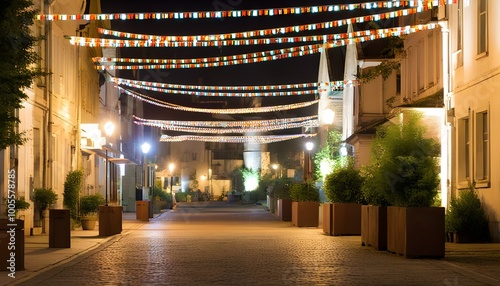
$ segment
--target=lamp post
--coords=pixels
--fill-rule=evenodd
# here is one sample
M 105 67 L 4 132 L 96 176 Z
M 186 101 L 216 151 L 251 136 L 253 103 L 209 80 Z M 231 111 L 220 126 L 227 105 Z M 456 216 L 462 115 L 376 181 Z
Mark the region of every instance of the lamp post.
M 144 167 L 144 171 L 145 177 L 144 175 L 143 190 L 143 201 L 144 199 L 144 195 L 149 193 L 149 175 L 148 171 L 147 154 L 150 150 L 151 149 L 151 145 L 148 143 L 146 142 L 142 144 L 141 148 L 144 155 L 144 161 L 143 163 Z
M 314 145 L 312 142 L 307 142 L 305 146 L 307 151 L 308 151 L 307 165 L 307 169 L 306 182 L 308 185 L 308 191 L 309 189 L 309 180 L 310 182 L 312 175 L 311 177 L 312 170 L 311 165 L 311 150 L 313 149 Z
M 170 185 L 171 201 L 172 199 L 171 205 L 171 209 L 173 209 L 174 200 L 173 189 L 173 171 L 175 167 L 176 166 L 172 163 L 169 164 L 170 178 Z
M 105 185 L 106 183 L 105 190 L 105 206 L 108 206 L 108 150 L 106 147 L 105 152 Z M 112 134 L 114 130 L 114 125 L 112 122 L 108 121 L 108 122 L 104 124 L 104 130 L 108 138 L 109 137 L 112 135 Z

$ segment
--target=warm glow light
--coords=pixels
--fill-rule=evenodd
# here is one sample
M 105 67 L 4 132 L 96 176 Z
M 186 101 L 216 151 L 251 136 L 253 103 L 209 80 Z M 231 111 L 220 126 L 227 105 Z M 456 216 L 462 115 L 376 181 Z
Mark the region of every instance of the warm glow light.
M 310 151 L 313 149 L 314 145 L 312 142 L 307 142 L 306 145 L 305 144 L 307 150 Z
M 111 136 L 111 135 L 113 132 L 115 127 L 113 123 L 110 121 L 109 121 L 104 124 L 104 129 L 107 136 Z
M 277 164 L 273 164 L 272 167 L 275 171 L 276 170 L 278 169 L 278 165 Z
M 151 145 L 150 144 L 146 142 L 147 143 L 142 144 L 141 149 L 142 147 L 142 151 L 145 155 L 146 154 L 150 151 L 151 147 Z
M 334 121 L 335 114 L 334 111 L 329 108 L 323 111 L 323 117 L 322 115 L 323 123 L 326 124 L 332 124 Z
M 172 173 L 175 167 L 175 164 L 174 163 L 170 163 L 169 166 L 169 170 L 172 175 Z

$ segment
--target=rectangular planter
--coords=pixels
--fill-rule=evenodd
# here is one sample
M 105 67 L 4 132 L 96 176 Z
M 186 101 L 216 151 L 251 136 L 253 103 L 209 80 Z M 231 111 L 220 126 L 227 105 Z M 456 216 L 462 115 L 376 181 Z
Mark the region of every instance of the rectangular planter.
M 407 257 L 425 257 L 440 258 L 444 257 L 445 251 L 445 232 L 444 223 L 445 211 L 443 207 L 387 207 L 387 249 L 392 252 L 403 255 Z
M 109 236 L 119 234 L 122 232 L 122 220 L 123 206 L 99 206 L 99 236 Z
M 284 221 L 291 221 L 292 219 L 292 201 L 287 199 L 279 199 L 277 203 L 277 213 L 279 218 Z
M 319 202 L 292 202 L 292 224 L 301 227 L 318 227 L 319 219 Z
M 361 210 L 362 216 L 361 227 L 361 239 L 362 245 L 367 246 L 371 246 L 377 250 L 387 250 L 387 207 L 381 206 L 363 205 Z
M 325 203 L 323 206 L 323 231 L 327 234 L 336 236 L 339 235 L 361 235 L 361 205 L 353 203 Z

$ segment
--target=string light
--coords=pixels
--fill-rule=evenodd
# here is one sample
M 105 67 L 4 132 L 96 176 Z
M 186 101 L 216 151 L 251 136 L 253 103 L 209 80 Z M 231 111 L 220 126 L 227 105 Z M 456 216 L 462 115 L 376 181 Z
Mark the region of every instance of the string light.
M 174 136 L 162 135 L 160 138 L 160 142 L 172 142 L 195 141 L 209 142 L 232 143 L 247 143 L 266 144 L 295 139 L 303 137 L 305 138 L 312 137 L 316 136 L 316 134 L 295 134 L 293 135 L 274 135 L 252 136 L 211 136 L 189 135 Z
M 120 87 L 116 87 L 119 89 L 124 92 L 124 93 L 144 102 L 161 107 L 166 108 L 185 111 L 194 112 L 216 114 L 238 114 L 261 113 L 265 113 L 274 112 L 297 109 L 307 107 L 318 103 L 319 100 L 284 105 L 261 107 L 249 108 L 227 109 L 218 109 L 196 108 L 177 105 L 166 102 L 132 91 Z
M 106 20 L 152 20 L 175 19 L 211 19 L 253 17 L 265 17 L 287 15 L 296 15 L 300 14 L 349 11 L 360 9 L 373 9 L 384 8 L 405 7 L 424 3 L 428 5 L 441 6 L 440 2 L 428 0 L 422 0 L 418 1 L 376 1 L 353 4 L 346 4 L 311 6 L 299 7 L 275 8 L 222 11 L 205 11 L 183 12 L 160 12 L 138 13 L 120 13 L 78 14 L 44 14 L 38 15 L 34 18 L 38 20 L 53 21 Z M 452 0 L 447 1 L 452 3 Z
M 290 129 L 294 128 L 313 127 L 318 127 L 319 125 L 318 120 L 310 120 L 302 122 L 294 123 L 289 123 L 273 125 L 269 126 L 257 127 L 233 128 L 206 128 L 196 127 L 178 126 L 174 126 L 166 124 L 159 124 L 151 122 L 134 121 L 135 124 L 140 125 L 147 126 L 158 127 L 164 130 L 176 131 L 181 132 L 198 133 L 221 134 L 239 133 L 256 132 L 266 132 L 278 130 Z
M 141 122 L 146 122 L 149 124 L 153 124 L 160 127 L 164 125 L 177 126 L 199 127 L 210 128 L 233 128 L 238 127 L 242 128 L 255 127 L 265 127 L 286 124 L 309 121 L 319 118 L 317 115 L 301 117 L 288 118 L 261 120 L 233 121 L 188 121 L 166 120 L 160 120 L 146 119 L 133 115 L 134 120 Z

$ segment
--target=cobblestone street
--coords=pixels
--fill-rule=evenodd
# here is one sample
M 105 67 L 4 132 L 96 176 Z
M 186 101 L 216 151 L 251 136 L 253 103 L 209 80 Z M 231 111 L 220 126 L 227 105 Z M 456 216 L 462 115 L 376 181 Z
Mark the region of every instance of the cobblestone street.
M 184 204 L 174 211 L 164 213 L 148 223 L 137 224 L 137 228 L 126 231 L 97 248 L 67 263 L 40 274 L 22 285 L 454 285 L 498 285 L 500 277 L 494 277 L 472 272 L 445 260 L 409 259 L 386 252 L 360 246 L 360 236 L 333 237 L 324 235 L 319 228 L 298 228 L 277 219 L 261 206 L 247 205 L 231 205 L 226 203 Z M 485 265 L 492 269 L 499 269 L 497 264 Z

